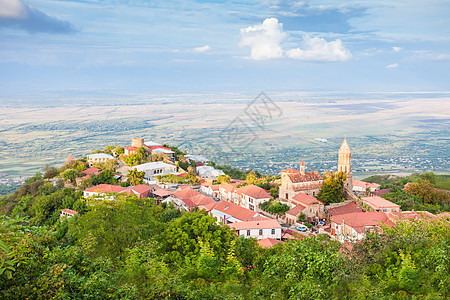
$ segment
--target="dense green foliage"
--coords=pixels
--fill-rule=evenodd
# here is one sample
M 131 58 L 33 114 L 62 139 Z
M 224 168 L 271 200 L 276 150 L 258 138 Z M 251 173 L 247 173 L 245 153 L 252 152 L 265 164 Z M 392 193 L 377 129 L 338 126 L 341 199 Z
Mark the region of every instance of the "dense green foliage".
M 291 208 L 287 205 L 274 200 L 270 200 L 265 202 L 264 202 L 259 205 L 260 208 L 265 211 L 272 214 L 277 214 L 282 215 Z
M 437 184 L 441 184 L 441 188 L 445 186 L 450 176 L 448 175 L 436 175 L 431 172 L 426 172 L 421 174 L 416 173 L 403 177 L 392 175 L 377 175 L 366 178 L 364 181 L 371 182 L 375 182 L 381 185 L 380 189 L 390 189 L 391 193 L 384 194 L 383 197 L 397 204 L 401 205 L 402 210 L 425 210 L 434 213 L 438 213 L 444 211 L 450 211 L 450 193 L 445 191 L 436 189 Z M 404 188 L 406 183 L 410 183 L 408 187 Z
M 344 184 L 346 179 L 346 175 L 342 172 L 329 172 L 324 175 L 324 181 L 318 194 L 317 198 L 326 204 L 342 202 L 344 199 Z
M 168 205 L 156 205 L 152 199 L 138 199 L 134 196 L 119 195 L 116 201 L 89 200 L 89 205 L 82 199 L 81 194 L 73 190 L 54 186 L 41 179 L 23 185 L 15 194 L 1 199 L 0 232 L 0 299 L 250 299 L 448 299 L 450 295 L 450 219 L 443 217 L 432 220 L 398 222 L 396 227 L 384 228 L 383 234 L 372 234 L 360 243 L 354 245 L 351 252 L 337 242 L 321 236 L 308 237 L 301 240 L 291 240 L 268 249 L 259 247 L 256 240 L 237 237 L 227 226 L 219 225 L 204 211 L 180 212 Z M 81 212 L 80 216 L 59 219 L 59 211 L 63 208 L 72 208 Z M 24 218 L 10 218 L 4 215 L 17 216 Z

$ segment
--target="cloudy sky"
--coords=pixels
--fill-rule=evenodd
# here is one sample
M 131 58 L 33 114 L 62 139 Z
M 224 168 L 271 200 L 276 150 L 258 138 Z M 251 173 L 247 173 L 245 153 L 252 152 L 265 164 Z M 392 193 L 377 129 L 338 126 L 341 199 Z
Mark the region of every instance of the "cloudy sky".
M 29 97 L 63 97 L 85 93 L 96 95 L 120 94 L 125 95 L 152 93 L 211 93 L 273 91 L 450 91 L 450 0 L 372 1 L 204 1 L 182 0 L 165 1 L 133 0 L 0 0 L 0 98 Z

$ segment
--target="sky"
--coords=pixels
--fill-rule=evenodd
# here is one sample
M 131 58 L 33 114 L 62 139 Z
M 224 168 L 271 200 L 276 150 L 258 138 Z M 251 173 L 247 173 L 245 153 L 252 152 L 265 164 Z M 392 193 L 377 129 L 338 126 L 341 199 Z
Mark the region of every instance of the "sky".
M 211 93 L 215 94 L 248 92 L 256 94 L 260 91 L 272 92 L 331 91 L 370 92 L 450 92 L 450 0 L 346 1 L 204 1 L 182 0 L 165 1 L 123 0 L 0 0 L 0 99 L 30 98 L 35 100 L 68 98 L 86 95 L 97 97 L 174 93 Z

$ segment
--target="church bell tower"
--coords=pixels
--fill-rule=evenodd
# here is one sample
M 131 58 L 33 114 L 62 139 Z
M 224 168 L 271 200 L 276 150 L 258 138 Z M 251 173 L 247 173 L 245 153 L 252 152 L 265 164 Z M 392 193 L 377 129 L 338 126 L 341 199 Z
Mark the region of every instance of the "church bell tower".
M 340 147 L 338 157 L 338 172 L 343 172 L 347 177 L 345 184 L 345 187 L 351 192 L 352 192 L 353 186 L 352 182 L 351 163 L 351 151 L 347 142 L 345 138 Z

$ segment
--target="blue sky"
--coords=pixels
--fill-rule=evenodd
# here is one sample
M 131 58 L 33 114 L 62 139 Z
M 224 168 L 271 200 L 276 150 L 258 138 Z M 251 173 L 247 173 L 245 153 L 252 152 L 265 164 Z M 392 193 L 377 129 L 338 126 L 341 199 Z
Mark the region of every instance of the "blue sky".
M 122 96 L 173 93 L 213 93 L 240 92 L 329 91 L 450 91 L 450 1 L 202 1 L 96 0 L 92 1 L 50 0 L 0 0 L 0 99 L 27 97 L 36 99 L 70 97 L 87 94 L 102 97 L 113 94 Z

